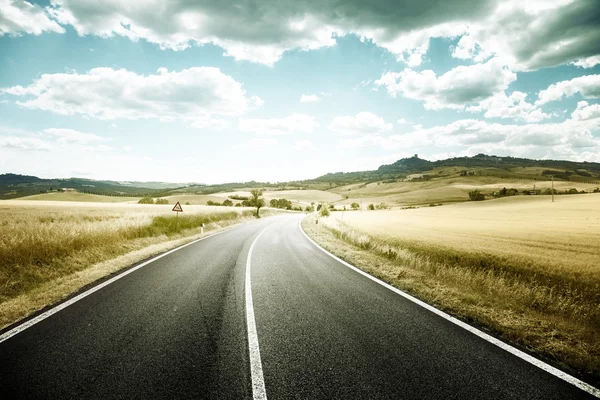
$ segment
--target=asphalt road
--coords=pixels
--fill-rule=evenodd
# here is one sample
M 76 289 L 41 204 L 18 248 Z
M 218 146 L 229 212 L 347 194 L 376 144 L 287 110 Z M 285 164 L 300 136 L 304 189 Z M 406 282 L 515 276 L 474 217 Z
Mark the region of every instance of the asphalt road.
M 353 271 L 316 248 L 299 230 L 300 215 L 291 215 L 260 220 L 195 243 L 152 262 L 0 343 L 0 399 L 99 399 L 210 398 L 251 399 L 257 371 L 250 366 L 258 360 L 249 350 L 246 269 L 251 247 L 251 293 L 264 387 L 269 399 L 567 399 L 582 399 L 594 397 L 446 320 Z

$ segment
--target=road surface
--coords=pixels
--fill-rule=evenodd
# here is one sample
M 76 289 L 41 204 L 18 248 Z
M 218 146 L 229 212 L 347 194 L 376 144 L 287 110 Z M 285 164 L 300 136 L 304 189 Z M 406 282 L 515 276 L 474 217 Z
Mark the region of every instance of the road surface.
M 247 398 L 294 399 L 582 399 L 595 397 L 488 342 L 365 277 L 325 254 L 307 239 L 299 229 L 300 214 L 262 219 L 208 238 L 171 253 L 119 279 L 11 337 L 0 342 L 0 397 L 8 399 L 97 399 L 202 398 L 243 399 Z M 253 339 L 259 347 L 251 351 Z M 252 321 L 256 330 L 248 329 Z

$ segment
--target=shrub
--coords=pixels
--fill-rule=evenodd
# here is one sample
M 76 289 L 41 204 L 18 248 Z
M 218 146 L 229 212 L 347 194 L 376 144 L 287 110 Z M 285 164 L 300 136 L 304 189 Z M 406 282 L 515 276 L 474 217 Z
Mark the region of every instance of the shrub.
M 314 207 L 310 206 L 306 206 L 305 209 L 306 212 L 312 212 L 314 211 Z
M 138 201 L 138 204 L 154 204 L 154 202 L 153 198 L 149 197 L 144 197 Z
M 223 206 L 233 206 L 233 204 L 232 200 L 228 199 L 225 199 L 222 203 Z
M 575 188 L 571 188 L 573 189 L 569 189 L 567 192 L 567 194 L 577 194 L 579 193 L 577 189 Z
M 284 199 L 271 199 L 269 205 L 273 208 L 277 208 L 291 210 L 292 208 L 292 204 L 290 200 Z
M 483 194 L 478 190 L 468 191 L 469 200 L 472 201 L 480 201 L 485 200 L 485 195 Z
M 190 203 L 188 202 L 186 202 L 185 205 L 190 205 Z
M 164 204 L 169 204 L 169 201 L 166 199 L 161 198 L 157 199 L 155 204 L 166 205 Z
M 351 208 L 354 210 L 358 210 L 360 207 L 360 205 L 358 203 L 354 202 L 351 204 Z
M 320 208 L 320 212 L 319 212 L 322 217 L 328 217 L 330 215 L 330 211 L 328 207 L 326 206 Z
M 375 208 L 374 203 L 373 205 L 372 203 L 368 205 L 367 209 L 370 210 L 375 210 Z
M 375 205 L 376 209 L 380 210 L 385 209 L 389 209 L 389 206 L 385 203 L 381 203 L 379 204 Z

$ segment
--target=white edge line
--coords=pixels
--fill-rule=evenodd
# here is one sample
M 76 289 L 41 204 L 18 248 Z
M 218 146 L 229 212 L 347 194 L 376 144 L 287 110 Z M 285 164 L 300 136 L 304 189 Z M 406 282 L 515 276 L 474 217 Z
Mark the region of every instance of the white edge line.
M 309 237 L 303 229 L 301 220 L 299 224 L 300 230 L 307 239 L 314 245 L 322 251 L 340 263 L 405 298 L 449 321 L 512 354 L 557 377 L 600 399 L 600 389 L 599 389 L 576 378 L 512 346 L 490 335 L 485 333 L 470 325 L 418 299 L 383 281 L 365 272 L 343 260 L 326 250 Z
M 84 292 L 64 302 L 57 305 L 37 316 L 20 324 L 1 335 L 0 336 L 0 343 L 1 343 L 38 323 L 56 313 L 64 309 L 82 299 L 107 286 L 129 274 L 134 272 L 143 267 L 157 260 L 183 248 L 238 227 L 237 225 L 198 239 L 170 250 L 127 270 L 116 276 L 91 288 Z
M 254 247 L 261 235 L 273 225 L 269 225 L 268 227 L 261 231 L 252 243 L 249 250 L 246 264 L 245 279 L 245 297 L 246 313 L 248 341 L 251 372 L 253 400 L 265 400 L 267 399 L 259 347 L 253 304 L 251 284 L 251 258 Z

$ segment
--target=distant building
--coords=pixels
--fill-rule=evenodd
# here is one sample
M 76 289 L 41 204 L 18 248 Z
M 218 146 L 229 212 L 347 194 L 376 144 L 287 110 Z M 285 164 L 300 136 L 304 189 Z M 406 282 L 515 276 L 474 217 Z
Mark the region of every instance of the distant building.
M 63 191 L 68 192 L 74 192 L 77 190 L 73 188 L 64 188 Z

